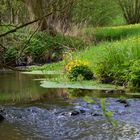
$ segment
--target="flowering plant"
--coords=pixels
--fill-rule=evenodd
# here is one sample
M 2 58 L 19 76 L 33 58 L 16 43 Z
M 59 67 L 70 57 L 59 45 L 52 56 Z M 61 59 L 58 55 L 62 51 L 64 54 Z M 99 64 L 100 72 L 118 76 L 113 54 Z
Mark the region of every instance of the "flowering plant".
M 89 63 L 85 61 L 78 60 L 74 60 L 72 61 L 71 61 L 67 64 L 65 68 L 68 73 L 68 78 L 73 81 L 84 80 L 91 80 L 93 78 L 93 74 L 89 66 Z
M 89 66 L 89 63 L 86 61 L 77 60 L 73 60 L 71 61 L 67 64 L 65 68 L 67 72 L 69 72 L 75 67 L 83 65 L 84 66 Z

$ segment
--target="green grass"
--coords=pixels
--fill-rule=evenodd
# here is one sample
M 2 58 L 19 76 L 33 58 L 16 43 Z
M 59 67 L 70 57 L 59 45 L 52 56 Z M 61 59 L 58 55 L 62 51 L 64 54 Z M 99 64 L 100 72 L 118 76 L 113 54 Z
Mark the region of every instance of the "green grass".
M 127 25 L 121 26 L 107 27 L 92 29 L 94 28 L 88 28 L 84 29 L 84 33 L 89 36 L 91 36 L 94 40 L 99 41 L 106 41 L 106 40 L 110 41 L 114 40 L 118 40 L 126 38 L 133 36 L 140 36 L 140 24 L 137 24 L 133 25 Z
M 65 64 L 65 62 L 63 61 L 62 61 L 55 63 L 51 63 L 40 66 L 33 66 L 29 67 L 29 70 L 32 71 L 38 71 L 38 70 L 43 72 L 46 71 L 63 71 Z

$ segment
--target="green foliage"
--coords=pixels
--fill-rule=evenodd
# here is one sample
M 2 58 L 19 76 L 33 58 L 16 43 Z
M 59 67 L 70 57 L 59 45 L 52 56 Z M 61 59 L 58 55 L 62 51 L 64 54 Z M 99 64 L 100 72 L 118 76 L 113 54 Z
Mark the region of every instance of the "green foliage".
M 76 66 L 71 69 L 71 71 L 69 71 L 68 76 L 69 79 L 73 81 L 89 80 L 91 80 L 93 79 L 93 73 L 89 67 L 85 65 L 78 65 L 80 66 Z
M 10 62 L 15 61 L 16 58 L 18 53 L 16 48 L 15 47 L 11 47 L 11 48 L 6 49 L 4 56 L 4 58 L 6 62 Z
M 113 0 L 77 0 L 75 3 L 75 5 L 73 11 L 73 19 L 76 24 L 81 23 L 92 26 L 102 26 L 112 24 L 113 19 L 115 19 L 120 12 L 120 10 L 117 5 L 115 1 Z
M 130 87 L 134 87 L 138 88 L 140 87 L 139 80 L 140 79 L 139 74 L 139 70 L 140 50 L 140 39 L 138 35 L 137 37 L 138 32 L 132 35 L 135 36 L 133 37 L 129 37 L 126 39 L 118 41 L 110 42 L 106 42 L 102 43 L 95 47 L 92 46 L 87 49 L 83 50 L 80 52 L 76 52 L 73 56 L 74 59 L 77 59 L 82 61 L 83 62 L 88 62 L 90 63 L 91 71 L 94 73 L 94 77 L 99 81 L 103 83 L 112 83 L 117 85 L 121 85 Z M 84 74 L 85 72 L 85 68 L 81 67 L 76 67 L 69 76 L 71 78 L 75 77 L 74 78 L 74 80 L 79 80 L 83 79 L 82 70 Z M 134 28 L 138 28 L 139 25 L 132 25 L 134 26 L 129 26 L 130 29 L 130 27 Z M 127 25 L 122 27 L 127 28 Z M 131 36 L 131 34 L 128 33 L 128 36 Z M 116 29 L 121 29 L 117 27 L 116 27 Z M 62 65 L 59 66 L 62 67 Z
M 16 23 L 20 21 L 21 23 L 27 21 L 28 17 L 27 14 L 28 16 L 27 10 L 21 1 L 22 0 L 7 0 L 9 1 L 5 0 L 1 0 L 0 3 L 0 9 L 1 19 L 2 23 L 19 24 L 20 23 Z
M 128 77 L 130 72 L 133 73 L 132 71 L 135 70 L 133 67 L 131 68 L 132 63 L 133 59 L 135 61 L 140 59 L 140 50 L 139 45 L 140 43 L 138 38 L 133 39 L 133 38 L 127 40 L 113 43 L 108 44 L 104 50 L 104 54 L 98 59 L 96 58 L 96 62 L 95 74 L 99 80 L 106 83 L 110 83 L 110 82 L 121 85 L 128 85 L 128 82 L 131 78 Z M 98 55 L 99 52 L 97 52 L 97 55 Z M 96 56 L 94 57 L 98 57 L 98 56 Z
M 62 59 L 62 54 L 69 49 L 80 49 L 85 46 L 83 41 L 77 38 L 71 37 L 63 36 L 59 34 L 53 37 L 46 35 L 48 34 L 43 33 L 39 32 L 41 33 L 38 33 L 33 37 L 28 45 L 27 50 L 26 48 L 26 53 L 31 55 L 37 58 L 37 59 L 41 57 L 45 59 L 45 58 L 50 57 L 51 60 L 57 61 Z
M 35 33 L 32 37 L 33 32 L 31 31 L 26 28 L 16 32 L 15 34 L 11 34 L 5 37 L 3 41 L 4 46 L 7 46 L 8 50 L 10 47 L 10 49 L 14 47 L 14 48 L 16 47 L 18 52 L 22 52 L 22 56 L 25 58 L 29 56 L 31 56 L 33 60 L 33 62 L 40 63 L 51 62 L 58 61 L 63 59 L 63 53 L 64 53 L 70 50 L 76 50 L 83 49 L 85 45 L 85 43 L 80 39 L 75 37 L 65 36 L 58 34 L 55 36 L 54 37 L 50 36 L 43 32 L 39 32 Z M 2 27 L 2 31 L 3 33 L 8 31 L 10 29 L 6 27 Z M 7 58 L 11 60 L 10 55 L 9 58 L 8 58 L 7 54 L 6 55 L 6 60 L 7 62 Z M 12 29 L 12 27 L 9 28 Z M 9 50 L 10 51 L 9 49 L 8 54 L 9 54 Z M 13 54 L 15 54 L 14 51 Z M 18 57 L 17 55 L 16 57 Z
M 133 24 L 140 23 L 140 1 L 138 0 L 130 0 L 132 1 L 126 0 L 118 0 L 118 5 L 119 5 L 121 9 L 125 20 L 126 20 L 127 24 Z
M 105 104 L 106 100 L 104 99 L 100 99 L 100 101 L 102 112 L 104 116 L 108 121 L 108 122 L 114 126 L 117 126 L 118 123 L 114 120 L 111 119 L 113 114 L 112 113 L 111 111 L 107 111 L 106 109 L 106 105 Z
M 140 87 L 139 80 L 140 79 L 139 72 L 140 49 L 140 39 L 138 35 L 133 34 L 134 37 L 129 37 L 125 39 L 119 41 L 109 42 L 104 42 L 96 46 L 92 46 L 86 49 L 79 52 L 74 53 L 73 55 L 73 59 L 81 60 L 83 62 L 89 62 L 91 70 L 94 74 L 94 77 L 99 81 L 103 83 L 111 83 L 131 88 L 132 87 L 136 87 L 137 89 Z M 75 80 L 75 79 L 79 80 L 83 79 L 81 72 L 78 77 L 78 72 L 82 69 L 83 71 L 83 67 L 79 69 L 79 68 L 76 67 L 73 72 L 71 76 L 70 74 L 70 78 L 73 77 L 77 77 L 73 79 Z M 61 65 L 56 68 L 61 68 L 65 65 Z M 136 28 L 140 25 L 134 25 Z M 131 27 L 134 28 L 133 26 Z
M 28 45 L 27 51 L 32 54 L 32 53 L 37 55 L 40 54 L 47 49 L 47 50 L 55 48 L 56 49 L 61 47 L 61 48 L 65 49 L 65 45 L 66 46 L 70 48 L 75 48 L 76 50 L 76 46 L 78 48 L 80 48 L 80 46 L 84 46 L 84 43 L 79 39 L 77 39 L 73 37 L 66 37 L 59 34 L 53 37 L 47 35 L 47 34 L 40 32 L 38 33 L 33 37 Z M 40 51 L 38 50 L 39 48 L 40 50 Z
M 39 71 L 37 70 L 44 71 L 52 71 L 57 70 L 62 72 L 65 64 L 64 61 L 60 61 L 60 62 L 48 64 L 45 64 L 41 66 L 31 66 L 30 69 L 32 71 Z

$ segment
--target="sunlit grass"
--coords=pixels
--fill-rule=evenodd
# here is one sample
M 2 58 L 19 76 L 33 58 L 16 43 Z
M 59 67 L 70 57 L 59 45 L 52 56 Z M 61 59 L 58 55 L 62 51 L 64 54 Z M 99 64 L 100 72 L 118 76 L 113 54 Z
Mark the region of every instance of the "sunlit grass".
M 130 25 L 118 26 L 110 27 L 94 28 L 88 28 L 84 29 L 84 33 L 89 36 L 91 36 L 94 40 L 99 41 L 104 41 L 108 40 L 110 41 L 114 40 L 118 40 L 129 37 L 134 36 L 140 36 L 140 24 L 136 24 L 134 25 Z

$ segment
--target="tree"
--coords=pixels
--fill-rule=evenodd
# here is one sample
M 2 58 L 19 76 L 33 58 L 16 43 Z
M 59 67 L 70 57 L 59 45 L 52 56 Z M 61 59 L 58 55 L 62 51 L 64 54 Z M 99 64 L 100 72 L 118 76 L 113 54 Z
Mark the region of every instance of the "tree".
M 128 24 L 133 24 L 140 23 L 140 0 L 118 0 L 118 3 L 122 11 L 123 15 L 125 19 Z
M 22 2 L 15 0 L 0 0 L 0 23 L 3 24 L 1 23 L 14 24 L 18 24 L 23 23 L 27 21 L 28 17 L 27 11 L 24 5 L 20 3 Z
M 56 31 L 56 26 L 57 28 L 59 24 L 61 29 L 65 29 L 69 27 L 69 23 L 71 20 L 71 13 L 73 5 L 75 0 L 42 0 L 22 0 L 22 2 L 24 2 L 27 7 L 29 12 L 30 20 L 34 20 L 47 14 L 51 12 L 52 12 L 52 15 L 46 18 L 43 19 L 45 20 L 39 21 L 35 26 L 40 29 L 38 30 L 45 31 L 43 30 L 47 31 L 48 34 L 53 35 L 54 35 Z
M 73 15 L 74 22 L 78 23 L 76 24 L 82 23 L 80 24 L 85 24 L 93 26 L 100 26 L 107 25 L 111 23 L 113 19 L 115 19 L 118 14 L 117 4 L 113 1 L 115 0 L 76 0 L 76 3 L 74 8 Z
M 43 0 L 22 0 L 22 2 L 24 2 L 28 9 L 29 13 L 30 20 L 32 21 L 41 17 L 45 15 L 44 9 L 43 5 L 44 6 Z M 53 35 L 55 34 L 55 31 L 52 26 L 47 24 L 46 18 L 42 19 L 44 20 L 38 21 L 38 22 L 34 24 L 34 27 L 38 28 L 38 30 L 42 31 L 47 30 L 48 34 Z

